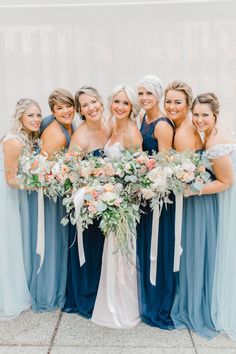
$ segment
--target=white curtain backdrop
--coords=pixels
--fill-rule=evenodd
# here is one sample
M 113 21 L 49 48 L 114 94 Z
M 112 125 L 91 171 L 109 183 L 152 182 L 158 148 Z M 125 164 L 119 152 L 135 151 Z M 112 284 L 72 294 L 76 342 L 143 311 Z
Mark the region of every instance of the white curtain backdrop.
M 0 0 L 0 134 L 4 133 L 9 126 L 9 122 L 17 100 L 22 97 L 32 97 L 39 101 L 45 116 L 49 113 L 47 98 L 51 91 L 58 87 L 68 88 L 73 93 L 83 85 L 92 85 L 99 89 L 105 99 L 115 84 L 127 83 L 133 86 L 143 75 L 151 73 L 159 76 L 166 86 L 170 80 L 178 78 L 183 79 L 192 86 L 194 94 L 209 91 L 216 92 L 221 102 L 221 121 L 232 130 L 236 130 L 235 104 L 236 88 L 236 6 L 235 0 L 227 1 L 181 1 L 135 1 L 95 0 L 91 1 L 71 0 L 67 2 L 62 0 Z

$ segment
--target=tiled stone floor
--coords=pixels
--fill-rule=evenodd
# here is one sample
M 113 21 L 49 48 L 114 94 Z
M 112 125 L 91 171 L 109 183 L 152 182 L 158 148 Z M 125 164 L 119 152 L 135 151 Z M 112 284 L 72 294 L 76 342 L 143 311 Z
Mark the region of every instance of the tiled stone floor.
M 176 330 L 172 331 L 165 331 L 150 327 L 142 323 L 129 330 L 117 330 L 95 325 L 90 321 L 76 315 L 63 313 L 63 314 L 58 311 L 50 313 L 35 313 L 28 311 L 12 321 L 0 321 L 0 354 L 90 354 L 186 354 L 236 354 L 236 342 L 231 341 L 227 336 L 221 335 L 209 341 L 197 335 L 186 330 L 180 331 Z

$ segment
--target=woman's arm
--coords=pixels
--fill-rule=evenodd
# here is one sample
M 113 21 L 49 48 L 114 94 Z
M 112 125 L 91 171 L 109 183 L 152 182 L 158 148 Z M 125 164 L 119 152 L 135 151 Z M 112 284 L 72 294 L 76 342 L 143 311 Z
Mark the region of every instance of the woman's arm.
M 143 139 L 141 134 L 136 124 L 131 124 L 128 128 L 128 130 L 124 136 L 124 138 L 122 144 L 125 149 L 131 150 L 133 149 L 137 150 L 142 150 L 142 145 Z
M 42 142 L 41 149 L 41 153 L 44 154 L 48 155 L 48 159 L 53 158 L 54 155 L 64 149 L 66 145 L 66 139 L 60 127 L 53 123 L 50 126 L 45 129 L 40 138 L 41 142 Z
M 168 150 L 172 148 L 174 134 L 174 130 L 173 129 L 168 123 L 164 121 L 161 121 L 157 123 L 154 131 L 154 137 L 157 139 L 158 143 L 158 148 L 160 152 L 166 150 Z
M 20 187 L 19 182 L 18 182 L 16 177 L 19 165 L 19 159 L 23 146 L 23 145 L 19 140 L 15 139 L 11 139 L 3 143 L 4 160 L 5 176 L 6 181 L 10 187 L 12 187 L 20 189 Z
M 211 161 L 213 165 L 213 170 L 216 177 L 216 180 L 209 183 L 205 184 L 199 193 L 200 194 L 211 194 L 220 192 L 224 191 L 230 187 L 234 182 L 235 181 L 233 168 L 232 161 L 230 155 L 225 155 L 223 156 L 218 158 Z

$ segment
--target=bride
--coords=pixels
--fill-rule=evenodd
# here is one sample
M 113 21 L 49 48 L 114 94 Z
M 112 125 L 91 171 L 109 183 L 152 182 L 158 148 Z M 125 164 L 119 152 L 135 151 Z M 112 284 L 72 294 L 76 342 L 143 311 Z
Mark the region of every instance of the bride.
M 133 262 L 129 261 L 118 252 L 113 253 L 116 248 L 115 239 L 109 234 L 105 239 L 102 262 L 102 268 L 98 292 L 92 317 L 92 321 L 98 324 L 115 328 L 130 328 L 136 325 L 140 321 L 138 305 L 137 288 L 137 278 L 135 265 L 136 249 L 132 247 L 132 256 Z M 108 99 L 109 108 L 112 116 L 115 118 L 115 126 L 112 134 L 104 150 L 105 154 L 111 158 L 119 158 L 120 154 L 123 149 L 141 149 L 142 143 L 142 137 L 136 124 L 135 119 L 138 115 L 139 111 L 139 105 L 134 91 L 128 85 L 119 85 L 114 88 L 111 95 Z M 112 298 L 111 293 L 115 296 Z

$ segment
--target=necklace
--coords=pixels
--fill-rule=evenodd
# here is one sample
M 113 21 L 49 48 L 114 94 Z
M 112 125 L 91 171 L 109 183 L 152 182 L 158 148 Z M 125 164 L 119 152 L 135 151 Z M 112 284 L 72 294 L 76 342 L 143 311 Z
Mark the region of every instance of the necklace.
M 117 136 L 121 134 L 121 133 L 127 131 L 124 129 L 117 132 L 114 128 L 114 135 Z

